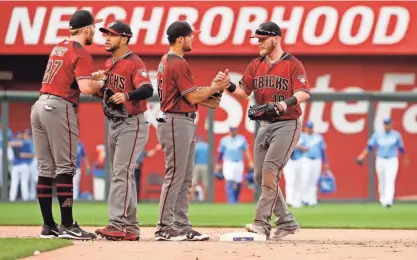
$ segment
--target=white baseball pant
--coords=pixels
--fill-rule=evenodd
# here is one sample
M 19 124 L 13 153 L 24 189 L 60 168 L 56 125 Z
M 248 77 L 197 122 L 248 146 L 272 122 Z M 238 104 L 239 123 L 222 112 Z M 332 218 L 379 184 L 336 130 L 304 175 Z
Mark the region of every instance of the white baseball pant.
M 387 158 L 377 157 L 376 160 L 376 171 L 378 179 L 378 183 L 379 199 L 382 206 L 392 205 L 393 203 L 395 192 L 395 183 L 398 171 L 399 166 L 398 157 Z
M 30 200 L 36 200 L 37 192 L 36 188 L 38 179 L 38 164 L 36 159 L 33 159 L 29 167 L 30 167 L 29 187 Z
M 304 157 L 302 160 L 302 164 L 301 191 L 302 193 L 301 198 L 302 202 L 306 203 L 309 205 L 318 205 L 318 182 L 320 177 L 322 165 L 321 159 L 312 159 Z
M 223 163 L 223 168 L 222 170 L 225 180 L 232 181 L 239 183 L 243 182 L 244 164 L 243 160 L 238 162 L 226 160 Z
M 28 201 L 29 199 L 29 185 L 30 169 L 28 164 L 22 163 L 17 165 L 13 165 L 11 172 L 11 178 L 9 196 L 10 201 L 15 201 L 17 197 L 18 187 L 20 182 L 20 187 L 22 199 L 24 201 Z
M 76 169 L 76 173 L 73 177 L 73 200 L 78 200 L 80 193 L 80 187 L 81 173 L 81 169 L 79 168 Z
M 296 160 L 290 159 L 284 168 L 283 172 L 285 180 L 285 188 L 286 198 L 287 204 L 297 208 L 302 206 L 301 195 L 301 189 L 302 167 L 302 158 Z

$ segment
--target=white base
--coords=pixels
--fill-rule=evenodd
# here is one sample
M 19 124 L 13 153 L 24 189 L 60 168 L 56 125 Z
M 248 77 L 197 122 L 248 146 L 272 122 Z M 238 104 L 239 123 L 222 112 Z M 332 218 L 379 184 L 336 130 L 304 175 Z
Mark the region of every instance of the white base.
M 220 235 L 219 238 L 220 241 L 234 242 L 243 241 L 266 241 L 266 236 L 249 232 L 232 232 L 222 235 Z

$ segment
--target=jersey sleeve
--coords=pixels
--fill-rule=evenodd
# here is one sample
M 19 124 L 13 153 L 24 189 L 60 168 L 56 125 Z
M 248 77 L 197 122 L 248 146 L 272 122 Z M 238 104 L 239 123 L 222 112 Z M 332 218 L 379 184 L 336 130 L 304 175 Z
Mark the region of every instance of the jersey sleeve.
M 376 142 L 377 138 L 376 133 L 373 133 L 371 137 L 368 142 L 368 148 L 371 149 L 375 148 L 376 144 Z
M 249 149 L 248 148 L 248 143 L 246 139 L 246 138 L 243 137 L 242 139 L 243 139 L 242 149 L 245 150 Z
M 148 84 L 152 86 L 148 71 L 147 70 L 146 66 L 143 61 L 138 61 L 137 63 L 136 61 L 133 67 L 132 81 L 135 88 L 138 88 L 146 84 Z
M 292 81 L 293 93 L 295 93 L 299 91 L 303 91 L 309 93 L 310 95 L 310 85 L 308 80 L 307 77 L 305 69 L 301 62 L 297 60 L 298 61 L 293 64 L 295 64 L 292 70 Z
M 93 63 L 91 55 L 83 48 L 82 47 L 74 46 L 74 50 L 73 54 L 74 56 L 72 60 L 74 68 L 74 75 L 76 80 L 85 79 L 90 79 L 92 78 L 93 68 Z
M 85 158 L 86 157 L 85 148 L 84 150 L 84 146 L 81 142 L 80 144 L 80 154 L 79 154 L 81 158 Z
M 326 149 L 326 144 L 324 139 L 322 135 L 321 137 L 320 148 L 322 150 Z
M 255 75 L 254 70 L 254 66 L 255 62 L 253 60 L 247 67 L 244 73 L 244 74 L 239 82 L 240 85 L 246 93 L 248 95 L 250 95 L 252 93 L 253 89 L 253 84 Z
M 220 153 L 224 153 L 225 149 L 224 142 L 225 141 L 221 140 L 218 148 L 218 152 Z
M 179 61 L 181 62 L 177 62 L 174 66 L 173 69 L 175 73 L 175 80 L 181 94 L 182 95 L 184 95 L 197 89 L 194 82 L 191 71 L 185 61 Z
M 401 134 L 398 133 L 397 143 L 398 147 L 398 149 L 404 149 L 404 145 L 403 140 Z

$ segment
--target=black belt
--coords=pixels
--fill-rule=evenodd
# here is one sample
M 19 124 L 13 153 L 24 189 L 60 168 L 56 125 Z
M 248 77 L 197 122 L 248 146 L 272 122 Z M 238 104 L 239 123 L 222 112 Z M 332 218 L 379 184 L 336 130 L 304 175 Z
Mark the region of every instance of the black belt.
M 177 114 L 182 115 L 189 118 L 194 119 L 196 118 L 196 113 L 194 112 L 165 112 L 163 113 L 164 115 L 169 114 Z
M 286 121 L 290 121 L 295 120 L 297 119 L 284 119 L 276 118 L 278 119 L 270 120 L 265 120 L 266 122 L 271 123 L 281 122 Z

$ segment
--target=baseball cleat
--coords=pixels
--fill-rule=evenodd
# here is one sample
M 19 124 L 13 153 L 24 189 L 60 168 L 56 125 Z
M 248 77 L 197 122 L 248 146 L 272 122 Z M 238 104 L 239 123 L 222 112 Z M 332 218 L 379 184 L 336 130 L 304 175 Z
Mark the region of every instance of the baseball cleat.
M 107 239 L 108 240 L 121 240 L 127 235 L 126 232 L 124 232 L 120 230 L 113 226 L 109 225 L 106 227 L 101 229 L 97 229 L 95 232 L 96 234 L 101 236 L 102 237 Z
M 291 234 L 295 234 L 300 229 L 299 225 L 296 225 L 296 226 L 280 228 L 277 228 L 277 229 L 272 236 L 272 239 L 277 240 L 282 239 L 282 238 Z
M 42 231 L 40 237 L 41 238 L 49 238 L 49 239 L 53 238 L 57 238 L 59 234 L 59 230 L 57 225 L 51 227 L 47 225 L 43 225 L 42 227 Z
M 95 234 L 87 232 L 80 228 L 76 221 L 72 226 L 68 227 L 61 226 L 58 238 L 66 239 L 81 240 L 93 240 L 97 238 Z
M 140 239 L 140 235 L 136 234 L 131 234 L 127 233 L 125 237 L 123 237 L 122 241 L 139 241 Z
M 189 241 L 205 241 L 209 240 L 210 237 L 208 235 L 204 234 L 201 233 L 193 229 L 191 229 L 186 232 L 185 231 L 186 240 Z
M 246 231 L 253 233 L 259 234 L 261 235 L 265 235 L 269 240 L 269 233 L 261 226 L 260 226 L 253 224 L 246 224 L 245 227 Z
M 155 240 L 158 241 L 182 241 L 187 240 L 187 236 L 185 235 L 181 235 L 180 233 L 173 229 L 164 231 L 161 230 L 156 232 L 155 235 Z

